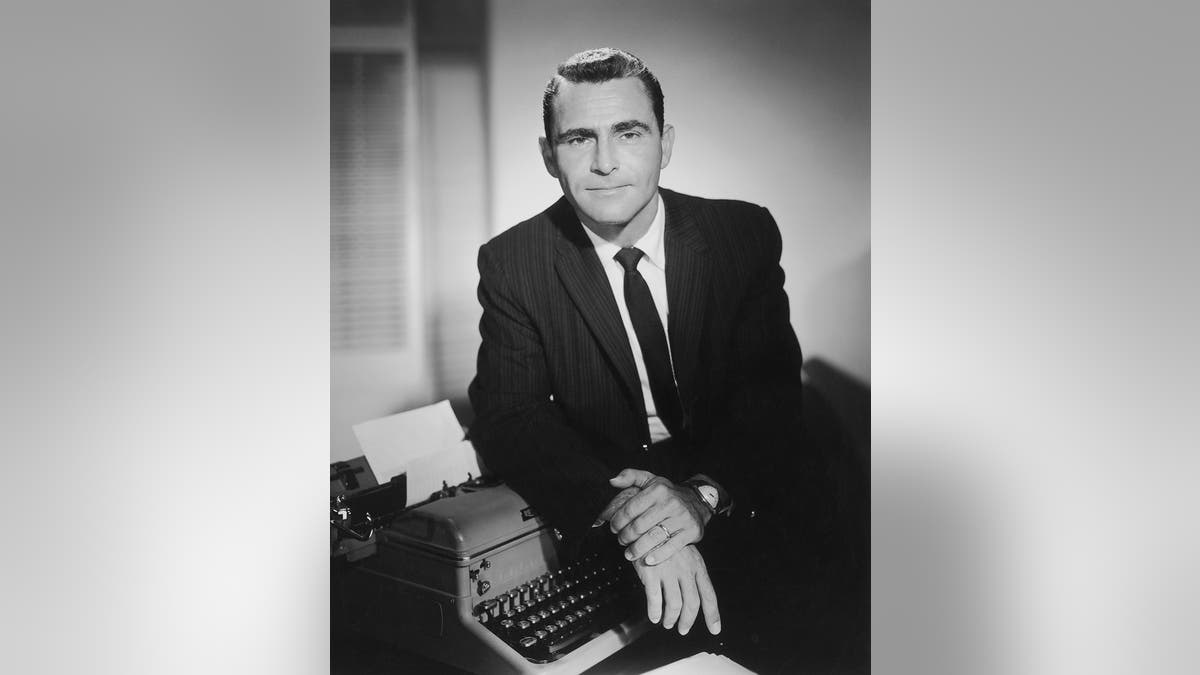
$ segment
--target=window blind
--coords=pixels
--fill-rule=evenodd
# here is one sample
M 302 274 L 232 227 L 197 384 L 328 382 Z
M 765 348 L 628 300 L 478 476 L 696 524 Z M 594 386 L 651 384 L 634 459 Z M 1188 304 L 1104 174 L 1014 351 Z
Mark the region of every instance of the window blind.
M 404 163 L 405 85 L 404 55 L 397 53 L 332 53 L 331 62 L 330 202 L 331 206 L 331 347 L 346 350 L 392 350 L 406 347 L 410 338 L 406 324 L 408 291 L 404 260 L 409 242 L 404 199 L 408 168 Z

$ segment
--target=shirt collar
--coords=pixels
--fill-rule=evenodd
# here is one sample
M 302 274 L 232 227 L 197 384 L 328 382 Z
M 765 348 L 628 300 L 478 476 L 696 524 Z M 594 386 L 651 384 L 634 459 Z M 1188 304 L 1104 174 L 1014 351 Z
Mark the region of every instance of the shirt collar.
M 665 270 L 664 236 L 665 228 L 665 205 L 660 194 L 656 194 L 657 204 L 657 212 L 647 231 L 633 246 L 641 250 L 647 260 L 661 270 Z M 598 236 L 581 223 L 582 228 L 590 240 L 599 257 L 605 261 L 612 261 L 620 247 Z

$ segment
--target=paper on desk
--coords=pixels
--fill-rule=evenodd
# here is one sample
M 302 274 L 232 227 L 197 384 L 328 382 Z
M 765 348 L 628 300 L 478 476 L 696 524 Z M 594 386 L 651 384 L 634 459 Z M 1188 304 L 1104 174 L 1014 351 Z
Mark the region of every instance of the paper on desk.
M 647 672 L 648 675 L 753 675 L 753 672 L 725 656 L 702 652 L 674 662 Z
M 468 479 L 468 473 L 476 477 L 480 475 L 478 460 L 470 443 L 463 440 L 463 432 L 448 401 L 444 400 L 431 405 L 361 423 L 352 427 L 360 446 L 380 484 L 401 473 L 407 473 L 407 505 L 425 500 L 433 492 L 441 488 L 444 481 L 451 486 Z

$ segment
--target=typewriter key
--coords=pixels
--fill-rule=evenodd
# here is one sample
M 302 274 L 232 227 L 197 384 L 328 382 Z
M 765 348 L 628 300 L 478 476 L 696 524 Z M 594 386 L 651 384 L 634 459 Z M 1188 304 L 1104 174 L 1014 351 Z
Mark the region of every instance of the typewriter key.
M 526 636 L 520 639 L 520 643 L 522 646 L 527 648 L 532 646 L 537 643 L 538 639 L 532 636 Z

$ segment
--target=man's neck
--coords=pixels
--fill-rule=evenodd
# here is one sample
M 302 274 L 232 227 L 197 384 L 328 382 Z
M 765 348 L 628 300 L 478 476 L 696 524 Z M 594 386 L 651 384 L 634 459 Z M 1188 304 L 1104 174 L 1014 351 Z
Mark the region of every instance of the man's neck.
M 622 225 L 593 223 L 586 219 L 580 217 L 581 223 L 600 238 L 622 248 L 630 246 L 640 240 L 649 230 L 657 214 L 659 195 L 657 190 L 652 199 L 627 223 Z

